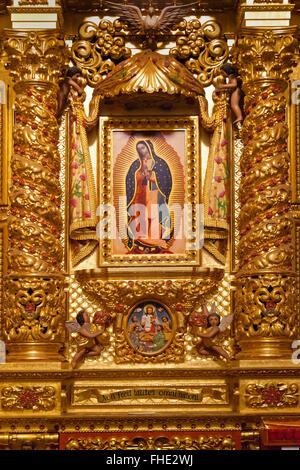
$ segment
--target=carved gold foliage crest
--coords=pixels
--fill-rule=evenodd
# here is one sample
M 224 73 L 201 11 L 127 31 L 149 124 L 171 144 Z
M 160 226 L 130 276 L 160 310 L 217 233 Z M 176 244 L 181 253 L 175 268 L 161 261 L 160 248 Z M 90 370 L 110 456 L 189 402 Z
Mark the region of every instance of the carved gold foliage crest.
M 125 46 L 126 35 L 124 30 L 125 26 L 121 24 L 118 20 L 112 22 L 108 20 L 102 20 L 98 26 L 94 23 L 90 21 L 84 23 L 80 26 L 79 31 L 78 40 L 73 44 L 72 51 L 72 56 L 77 66 L 86 72 L 88 85 L 95 87 L 114 67 L 116 62 L 123 60 L 131 56 L 131 49 Z
M 221 37 L 221 26 L 214 20 L 208 20 L 202 26 L 198 19 L 194 19 L 190 21 L 184 20 L 180 23 L 179 28 L 181 34 L 176 38 L 176 47 L 171 49 L 170 53 L 175 57 L 184 61 L 186 66 L 197 78 L 203 86 L 207 86 L 211 84 L 214 77 L 221 64 L 228 58 L 229 52 L 226 40 Z

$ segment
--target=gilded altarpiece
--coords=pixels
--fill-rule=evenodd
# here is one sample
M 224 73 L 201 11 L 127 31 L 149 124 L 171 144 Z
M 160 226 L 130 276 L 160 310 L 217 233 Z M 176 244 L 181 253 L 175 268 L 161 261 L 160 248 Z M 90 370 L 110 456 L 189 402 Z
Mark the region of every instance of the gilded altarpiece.
M 132 29 L 123 12 L 119 16 L 101 1 L 98 20 L 82 17 L 75 35 L 56 31 L 4 31 L 1 67 L 6 101 L 0 104 L 1 198 L 0 244 L 1 250 L 1 338 L 6 344 L 6 364 L 0 364 L 0 407 L 5 433 L 0 434 L 0 448 L 22 448 L 22 442 L 29 439 L 38 449 L 97 450 L 187 449 L 191 450 L 257 448 L 261 415 L 288 417 L 299 412 L 299 373 L 292 359 L 292 342 L 298 338 L 299 246 L 299 106 L 294 103 L 298 69 L 294 69 L 296 54 L 295 29 L 241 29 L 236 37 L 221 30 L 222 15 L 205 15 L 201 5 L 193 6 L 163 34 L 158 31 L 153 35 Z M 229 62 L 237 68 L 244 95 L 243 120 L 236 123 L 224 64 Z M 71 83 L 60 110 L 59 97 L 71 68 L 77 87 Z M 144 23 L 147 19 L 147 6 L 144 1 L 140 9 Z

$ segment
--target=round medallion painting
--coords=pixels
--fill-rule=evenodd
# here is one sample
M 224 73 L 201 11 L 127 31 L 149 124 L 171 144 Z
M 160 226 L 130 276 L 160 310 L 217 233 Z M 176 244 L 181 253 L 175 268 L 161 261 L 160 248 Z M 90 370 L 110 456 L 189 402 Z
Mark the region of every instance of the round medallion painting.
M 143 302 L 136 306 L 129 315 L 126 329 L 129 341 L 134 349 L 140 353 L 150 354 L 159 353 L 170 343 L 173 333 L 173 322 L 171 317 L 165 307 L 156 302 Z

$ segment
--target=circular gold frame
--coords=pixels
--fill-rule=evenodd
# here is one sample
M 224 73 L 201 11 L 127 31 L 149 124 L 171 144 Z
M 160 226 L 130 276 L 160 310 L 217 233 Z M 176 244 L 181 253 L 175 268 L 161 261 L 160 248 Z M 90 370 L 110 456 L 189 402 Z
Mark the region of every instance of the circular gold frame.
M 145 356 L 154 356 L 160 354 L 168 348 L 173 341 L 177 326 L 177 319 L 175 314 L 171 313 L 169 308 L 165 304 L 159 300 L 146 298 L 147 299 L 141 299 L 132 306 L 128 312 L 124 317 L 123 330 L 125 334 L 126 340 L 131 347 L 138 353 Z M 159 304 L 168 314 L 172 322 L 172 332 L 171 337 L 167 343 L 160 350 L 153 352 L 143 352 L 135 349 L 133 346 L 128 334 L 128 322 L 130 317 L 136 308 L 141 304 L 145 304 L 144 309 L 147 304 L 152 304 L 154 303 Z

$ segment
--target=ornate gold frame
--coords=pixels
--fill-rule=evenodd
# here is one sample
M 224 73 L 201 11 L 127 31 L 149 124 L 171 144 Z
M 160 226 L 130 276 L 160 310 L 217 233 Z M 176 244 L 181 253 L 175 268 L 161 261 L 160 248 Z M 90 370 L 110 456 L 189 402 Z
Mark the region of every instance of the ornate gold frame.
M 150 356 L 156 356 L 168 348 L 173 342 L 177 327 L 177 321 L 176 316 L 164 302 L 159 302 L 165 309 L 168 313 L 172 321 L 172 332 L 171 337 L 168 341 L 163 348 L 156 352 L 146 353 L 146 352 L 141 355 Z M 128 334 L 128 321 L 131 314 L 135 309 L 139 305 L 147 301 L 147 298 L 137 302 L 131 307 L 129 311 L 123 314 L 122 323 L 122 328 L 125 333 L 125 337 L 127 341 L 130 346 L 132 345 L 130 338 Z M 153 303 L 153 299 L 149 299 L 149 303 Z
M 171 362 L 182 362 L 184 359 L 184 351 L 182 347 L 182 330 L 180 326 L 182 323 L 182 319 L 177 317 L 181 314 L 180 313 L 171 311 L 170 307 L 165 303 L 149 297 L 145 297 L 136 302 L 128 311 L 123 314 L 120 322 L 122 326 L 121 329 L 117 331 L 116 342 L 116 362 L 119 363 L 128 362 L 128 356 L 130 360 L 130 353 L 128 350 L 132 350 L 132 345 L 127 330 L 127 325 L 129 316 L 140 303 L 148 302 L 151 303 L 154 301 L 160 303 L 165 308 L 172 320 L 172 335 L 170 339 L 163 348 L 156 352 L 152 353 L 146 353 L 135 351 L 134 358 L 131 358 L 132 362 L 142 363 L 161 362 L 168 359 Z
M 101 117 L 99 127 L 99 138 L 102 143 L 98 161 L 98 177 L 97 181 L 99 190 L 99 204 L 112 204 L 113 202 L 111 179 L 112 175 L 111 166 L 112 168 L 112 132 L 117 130 L 120 131 L 143 131 L 147 132 L 163 130 L 184 130 L 186 133 L 185 145 L 186 179 L 186 202 L 193 205 L 200 204 L 201 200 L 200 192 L 201 184 L 200 177 L 201 179 L 199 136 L 198 116 L 186 117 L 171 116 L 170 118 L 162 117 L 136 117 L 132 118 L 122 117 Z M 100 240 L 99 261 L 100 267 L 119 266 L 146 266 L 170 265 L 201 266 L 200 250 L 186 250 L 184 254 L 164 255 L 164 259 L 159 255 L 114 255 L 112 249 L 112 240 Z M 193 208 L 193 218 L 192 229 L 194 233 L 196 228 L 195 210 Z

